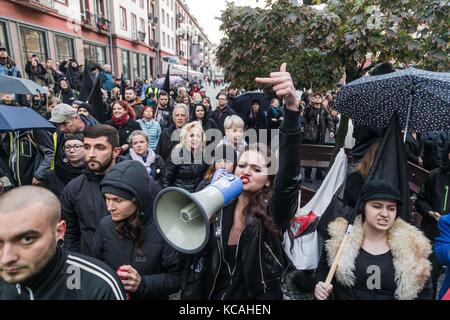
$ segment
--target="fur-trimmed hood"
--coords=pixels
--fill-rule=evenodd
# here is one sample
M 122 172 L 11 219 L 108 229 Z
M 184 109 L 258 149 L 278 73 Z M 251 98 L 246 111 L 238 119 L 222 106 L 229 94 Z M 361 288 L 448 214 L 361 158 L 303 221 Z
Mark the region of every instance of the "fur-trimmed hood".
M 428 239 L 415 227 L 402 220 L 401 218 L 397 218 L 388 233 L 388 242 L 393 258 L 393 263 L 395 270 L 395 274 L 396 290 L 394 295 L 395 299 L 402 300 L 408 300 L 415 299 L 424 287 L 431 273 L 431 264 L 428 258 L 431 253 L 431 245 Z M 343 287 L 352 287 L 355 283 L 355 262 L 362 246 L 364 233 L 362 225 L 362 220 L 359 215 L 355 220 L 350 238 L 345 247 L 336 271 L 336 279 Z M 331 266 L 347 228 L 348 222 L 343 218 L 338 218 L 329 224 L 328 230 L 331 237 L 325 244 L 328 260 L 328 265 Z

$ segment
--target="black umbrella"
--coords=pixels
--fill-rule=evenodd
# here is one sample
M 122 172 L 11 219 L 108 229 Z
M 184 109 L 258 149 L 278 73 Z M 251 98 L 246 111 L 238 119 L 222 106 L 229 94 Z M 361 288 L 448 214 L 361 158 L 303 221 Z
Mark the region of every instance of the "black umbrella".
M 441 73 L 428 71 L 412 68 L 378 76 L 364 77 L 349 83 L 343 87 L 334 105 L 336 110 L 352 119 L 357 124 L 375 128 L 382 128 L 387 127 L 394 112 L 398 113 L 401 127 L 405 129 L 405 136 L 407 131 L 416 132 L 450 130 L 450 73 Z
M 55 129 L 55 127 L 48 121 L 35 111 L 30 108 L 18 107 L 12 107 L 8 106 L 0 105 L 0 132 L 12 132 L 20 130 L 31 129 Z
M 28 94 L 36 95 L 37 94 L 48 94 L 48 90 L 40 86 L 34 82 L 28 79 L 25 79 L 3 75 L 0 75 L 0 93 Z
M 251 112 L 252 101 L 258 101 L 261 107 L 260 112 L 268 111 L 272 99 L 263 92 L 255 91 L 249 91 L 251 92 L 246 92 L 236 97 L 232 104 L 232 108 L 242 119 L 246 120 Z

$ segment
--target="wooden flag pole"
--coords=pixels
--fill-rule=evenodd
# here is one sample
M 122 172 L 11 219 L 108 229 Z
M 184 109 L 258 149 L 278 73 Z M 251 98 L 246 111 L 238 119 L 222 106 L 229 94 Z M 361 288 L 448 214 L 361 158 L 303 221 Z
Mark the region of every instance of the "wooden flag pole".
M 333 279 L 338 265 L 344 249 L 350 237 L 350 235 L 352 230 L 352 226 L 350 223 L 347 228 L 346 232 L 341 242 L 340 246 L 334 259 L 326 279 L 325 282 L 327 285 L 331 284 L 331 283 Z

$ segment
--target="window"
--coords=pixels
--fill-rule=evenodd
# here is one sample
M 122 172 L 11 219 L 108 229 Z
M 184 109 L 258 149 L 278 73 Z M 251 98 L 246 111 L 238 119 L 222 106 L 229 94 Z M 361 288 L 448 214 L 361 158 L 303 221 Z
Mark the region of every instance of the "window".
M 137 53 L 132 53 L 132 64 L 133 76 L 136 81 L 136 78 L 140 77 L 139 59 L 139 57 Z
M 163 8 L 162 11 L 162 24 L 165 25 L 165 12 Z
M 145 20 L 142 18 L 140 18 L 140 31 L 145 33 L 146 31 Z
M 140 0 L 140 7 L 143 8 L 144 8 L 144 0 Z
M 163 47 L 166 47 L 166 39 L 165 32 L 163 32 L 162 41 L 164 42 L 162 43 Z
M 170 24 L 169 15 L 167 12 L 166 17 L 166 19 L 167 27 L 170 28 Z
M 45 35 L 43 31 L 34 30 L 28 28 L 20 27 L 20 32 L 22 44 L 22 50 L 24 62 L 28 61 L 28 54 L 35 54 L 39 58 L 41 62 L 45 62 L 47 59 L 47 51 Z
M 55 34 L 56 50 L 56 59 L 60 61 L 69 60 L 67 59 L 72 58 L 74 57 L 73 48 L 73 40 L 70 38 L 62 36 L 56 35 Z
M 171 18 L 171 28 L 174 32 L 174 18 Z
M 96 0 L 95 3 L 96 10 L 96 14 L 102 17 L 106 17 L 105 6 L 104 0 Z
M 172 36 L 171 41 L 172 45 L 172 49 L 175 50 L 175 46 L 174 39 Z
M 131 14 L 132 24 L 132 32 L 135 33 L 137 32 L 137 18 L 135 14 Z
M 4 47 L 6 48 L 9 55 L 13 55 L 12 54 L 9 50 L 8 42 L 6 25 L 5 23 L 0 21 L 0 47 Z
M 122 50 L 121 52 L 122 68 L 122 72 L 124 76 L 125 79 L 130 79 L 130 55 L 129 51 Z
M 120 7 L 120 21 L 121 27 L 123 30 L 127 30 L 127 16 L 126 9 L 125 9 L 122 7 Z
M 167 47 L 170 48 L 171 48 L 170 37 L 171 36 L 167 35 Z
M 106 58 L 106 48 L 102 46 L 93 45 L 93 44 L 84 43 L 84 55 L 86 60 L 87 58 L 87 62 L 91 64 L 98 64 L 102 66 L 107 63 Z
M 140 64 L 141 70 L 140 76 L 141 74 L 141 79 L 144 80 L 148 79 L 148 75 L 147 60 L 147 56 L 145 55 L 140 55 L 141 60 Z

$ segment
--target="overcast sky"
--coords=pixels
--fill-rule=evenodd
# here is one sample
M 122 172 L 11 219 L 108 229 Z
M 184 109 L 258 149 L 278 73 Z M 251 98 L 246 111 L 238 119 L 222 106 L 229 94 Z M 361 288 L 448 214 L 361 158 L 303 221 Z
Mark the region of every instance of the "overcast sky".
M 226 5 L 226 0 L 185 0 L 193 16 L 195 16 L 210 40 L 215 44 L 219 44 L 221 38 L 221 34 L 219 30 L 221 22 L 215 18 L 221 16 L 221 11 L 225 9 Z M 234 0 L 235 4 L 244 6 L 247 5 L 254 7 L 258 6 L 263 7 L 266 1 L 260 0 L 257 4 L 256 0 Z

